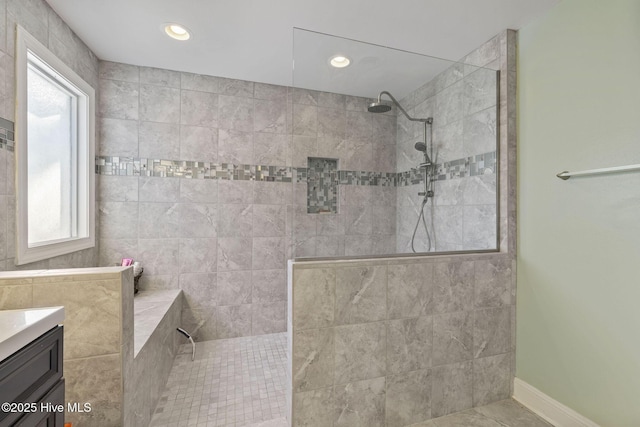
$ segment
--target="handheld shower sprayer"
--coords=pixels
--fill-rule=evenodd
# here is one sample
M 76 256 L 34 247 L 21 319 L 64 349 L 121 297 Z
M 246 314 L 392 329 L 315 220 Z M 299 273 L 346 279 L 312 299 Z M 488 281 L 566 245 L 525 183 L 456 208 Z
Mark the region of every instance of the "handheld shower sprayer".
M 418 151 L 423 152 L 425 158 L 424 162 L 420 164 L 420 167 L 432 166 L 432 162 L 430 158 L 427 154 L 427 146 L 424 142 L 420 142 L 420 141 L 415 143 L 414 148 Z

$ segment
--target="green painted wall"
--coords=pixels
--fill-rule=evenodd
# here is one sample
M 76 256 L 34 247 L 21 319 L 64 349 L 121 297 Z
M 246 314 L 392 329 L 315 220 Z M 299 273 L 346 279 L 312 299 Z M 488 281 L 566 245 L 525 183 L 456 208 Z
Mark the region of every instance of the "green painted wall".
M 587 178 L 557 179 L 555 174 L 564 170 L 579 170 L 640 163 L 640 0 L 563 0 L 547 13 L 519 31 L 518 90 L 519 125 L 518 166 L 518 242 L 517 377 L 601 425 L 609 427 L 640 426 L 640 172 Z

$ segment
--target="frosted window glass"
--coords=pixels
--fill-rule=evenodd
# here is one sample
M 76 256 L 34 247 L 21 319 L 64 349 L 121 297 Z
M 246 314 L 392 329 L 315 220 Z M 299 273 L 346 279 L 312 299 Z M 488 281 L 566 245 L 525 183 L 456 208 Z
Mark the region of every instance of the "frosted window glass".
M 39 243 L 71 238 L 77 235 L 75 214 L 76 196 L 76 184 L 74 180 L 76 169 L 75 107 L 77 103 L 76 97 L 30 64 L 27 71 L 28 98 L 27 102 L 28 118 L 28 238 L 29 246 Z

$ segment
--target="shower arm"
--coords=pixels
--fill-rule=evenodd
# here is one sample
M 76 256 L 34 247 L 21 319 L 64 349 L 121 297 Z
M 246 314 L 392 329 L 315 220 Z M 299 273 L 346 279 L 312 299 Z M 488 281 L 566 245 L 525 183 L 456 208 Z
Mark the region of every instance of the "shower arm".
M 408 120 L 413 121 L 422 122 L 426 124 L 428 123 L 428 124 L 432 123 L 432 118 L 415 118 L 410 116 L 404 109 L 391 93 L 390 93 L 386 91 L 381 91 L 378 97 L 378 104 L 379 102 L 380 104 L 382 95 L 387 95 L 404 115 L 405 115 Z

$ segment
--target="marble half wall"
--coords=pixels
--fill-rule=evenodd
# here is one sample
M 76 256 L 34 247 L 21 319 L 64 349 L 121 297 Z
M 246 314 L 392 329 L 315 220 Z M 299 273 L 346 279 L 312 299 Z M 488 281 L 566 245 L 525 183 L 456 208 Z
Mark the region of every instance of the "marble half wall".
M 126 372 L 130 369 L 133 362 L 133 276 L 131 268 L 111 267 L 58 270 L 45 270 L 0 272 L 0 310 L 36 307 L 65 306 L 64 337 L 64 372 L 67 402 L 92 403 L 92 412 L 66 414 L 65 421 L 77 426 L 118 427 L 123 425 L 123 397 Z
M 479 255 L 437 256 L 413 258 L 331 262 L 291 262 L 289 345 L 288 391 L 291 395 L 289 418 L 294 426 L 406 426 L 510 397 L 515 345 L 513 334 L 515 290 L 513 261 L 508 254 Z

